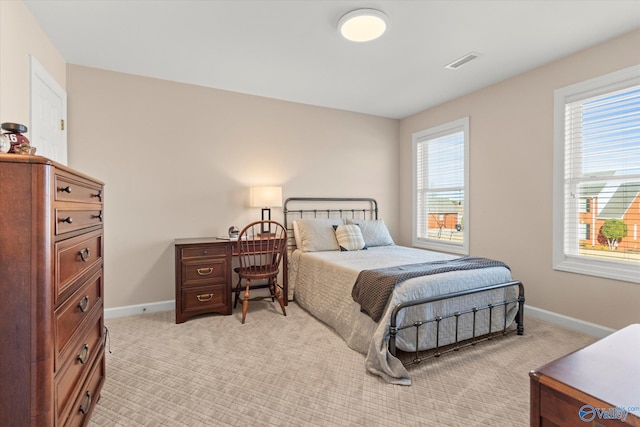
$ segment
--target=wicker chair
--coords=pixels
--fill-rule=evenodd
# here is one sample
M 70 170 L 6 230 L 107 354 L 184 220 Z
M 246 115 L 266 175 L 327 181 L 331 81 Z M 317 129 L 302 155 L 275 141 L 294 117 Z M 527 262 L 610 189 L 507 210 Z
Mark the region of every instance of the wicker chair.
M 239 266 L 233 270 L 238 274 L 239 279 L 234 289 L 235 296 L 234 309 L 237 305 L 238 301 L 242 301 L 242 323 L 244 324 L 250 300 L 250 290 L 265 288 L 270 290 L 270 297 L 273 302 L 277 299 L 285 317 L 286 315 L 285 306 L 277 279 L 282 259 L 286 250 L 287 236 L 285 228 L 276 221 L 265 220 L 254 222 L 248 225 L 240 232 L 237 243 Z M 265 281 L 267 283 L 252 284 L 253 281 Z M 240 298 L 240 293 L 244 288 L 244 295 Z M 259 299 L 268 298 L 269 296 L 254 298 Z M 245 281 L 244 287 L 242 281 Z

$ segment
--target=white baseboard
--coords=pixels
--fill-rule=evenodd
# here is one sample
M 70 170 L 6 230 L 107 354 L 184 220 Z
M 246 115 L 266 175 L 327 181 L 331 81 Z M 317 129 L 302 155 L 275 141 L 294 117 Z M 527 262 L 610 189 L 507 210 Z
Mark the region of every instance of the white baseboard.
M 589 335 L 598 338 L 602 338 L 616 331 L 613 329 L 596 324 L 567 316 L 528 305 L 525 305 L 525 316 L 527 316 L 552 323 L 562 327 Z
M 175 300 L 170 300 L 168 301 L 164 301 L 145 304 L 141 304 L 121 307 L 117 307 L 105 309 L 104 313 L 105 315 L 105 319 L 124 317 L 148 313 L 173 310 L 175 307 Z
M 595 337 L 602 338 L 614 332 L 614 329 L 549 311 L 528 305 L 525 305 L 525 315 L 555 324 L 559 326 Z M 158 302 L 105 309 L 105 319 L 124 317 L 154 312 L 169 311 L 175 309 L 175 300 Z

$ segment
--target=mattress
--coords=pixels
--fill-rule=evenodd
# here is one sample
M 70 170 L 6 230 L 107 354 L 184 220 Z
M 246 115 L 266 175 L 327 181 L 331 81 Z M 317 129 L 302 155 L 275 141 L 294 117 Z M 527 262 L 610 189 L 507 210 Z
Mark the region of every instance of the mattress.
M 511 281 L 511 271 L 504 267 L 495 267 L 473 270 L 455 271 L 410 279 L 396 285 L 382 317 L 377 323 L 360 311 L 360 307 L 352 298 L 351 291 L 359 273 L 363 270 L 426 262 L 439 261 L 458 258 L 454 255 L 394 245 L 371 248 L 359 251 L 335 251 L 303 252 L 296 249 L 290 256 L 289 283 L 297 303 L 314 316 L 334 329 L 352 349 L 366 355 L 365 364 L 367 371 L 381 377 L 389 383 L 409 385 L 411 381 L 407 370 L 400 361 L 388 351 L 390 315 L 394 306 L 402 302 Z M 403 310 L 398 317 L 398 325 L 417 320 L 423 320 L 501 301 L 516 299 L 515 288 L 506 288 L 432 303 Z M 420 350 L 436 347 L 435 322 L 420 328 Z M 415 351 L 415 328 L 399 331 L 396 346 L 403 351 Z M 442 346 L 455 341 L 455 322 L 442 321 L 440 327 L 438 345 Z M 473 337 L 473 320 L 471 315 L 459 317 L 458 341 Z M 487 310 L 477 315 L 475 337 L 489 332 L 489 315 Z M 504 325 L 504 310 L 495 310 L 491 317 L 491 331 L 501 330 Z M 507 316 L 507 325 L 511 324 L 517 313 L 517 303 L 508 305 Z

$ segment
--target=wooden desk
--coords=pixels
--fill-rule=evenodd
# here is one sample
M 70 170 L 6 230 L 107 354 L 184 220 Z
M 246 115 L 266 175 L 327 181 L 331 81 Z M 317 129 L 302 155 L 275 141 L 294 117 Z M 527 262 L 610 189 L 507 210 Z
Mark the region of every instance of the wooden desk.
M 640 324 L 634 324 L 620 330 L 586 347 L 530 372 L 530 389 L 531 393 L 530 426 L 574 426 L 578 427 L 593 426 L 616 426 L 627 425 L 640 427 Z
M 232 293 L 233 267 L 232 258 L 237 255 L 237 247 L 235 242 L 211 237 L 195 238 L 175 239 L 175 277 L 176 323 L 181 323 L 197 315 L 208 313 L 217 313 L 228 315 L 232 313 L 231 297 Z M 288 269 L 287 252 L 283 258 L 283 275 L 282 284 L 284 303 L 288 305 Z

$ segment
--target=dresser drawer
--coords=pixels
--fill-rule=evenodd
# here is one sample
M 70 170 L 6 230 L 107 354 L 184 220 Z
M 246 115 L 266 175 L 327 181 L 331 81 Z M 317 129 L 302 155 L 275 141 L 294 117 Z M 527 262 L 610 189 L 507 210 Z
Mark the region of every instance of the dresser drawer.
M 103 195 L 102 186 L 74 175 L 61 171 L 56 171 L 55 178 L 55 201 L 62 201 L 88 203 L 102 203 Z
M 103 217 L 102 210 L 98 209 L 83 210 L 79 209 L 55 209 L 55 234 L 58 235 L 73 231 L 95 226 L 103 224 Z
M 181 253 L 181 259 L 185 260 L 192 258 L 215 257 L 222 257 L 227 256 L 230 250 L 227 245 L 202 245 L 198 246 L 191 246 L 182 248 Z
M 67 360 L 63 360 L 63 366 L 55 380 L 55 397 L 57 416 L 58 420 L 62 420 L 66 419 L 71 409 L 73 416 L 72 404 L 81 391 L 80 388 L 84 382 L 94 361 L 103 356 L 104 351 L 103 340 L 103 322 L 102 313 L 98 312 L 89 327 L 84 331 L 84 335 L 78 340 L 72 353 L 68 355 Z
M 79 285 L 76 281 L 93 268 L 101 264 L 103 259 L 103 234 L 101 229 L 89 233 L 55 243 L 54 263 L 55 273 L 55 294 L 56 304 L 61 301 L 64 296 L 70 294 Z
M 77 339 L 71 339 L 79 334 L 88 320 L 93 315 L 96 310 L 102 311 L 103 301 L 102 291 L 103 289 L 103 270 L 100 269 L 92 276 L 69 298 L 55 311 L 54 328 L 55 349 L 54 370 L 57 372 L 70 351 L 74 351 L 73 344 Z
M 217 285 L 187 288 L 182 290 L 182 313 L 215 312 L 223 314 L 231 314 L 231 294 L 229 288 L 226 283 Z
M 95 363 L 90 374 L 81 391 L 78 398 L 74 403 L 66 423 L 58 423 L 66 427 L 74 427 L 86 425 L 88 420 L 98 400 L 105 376 L 104 354 L 101 354 L 99 359 Z
M 581 405 L 577 405 L 577 401 L 555 390 L 544 385 L 540 385 L 540 409 L 541 407 L 540 417 L 546 422 L 550 421 L 556 425 L 571 426 L 575 427 L 586 424 L 579 417 L 579 409 Z
M 226 282 L 229 269 L 227 258 L 215 258 L 198 261 L 188 261 L 182 263 L 182 272 L 183 276 L 182 280 L 184 286 L 220 283 Z

